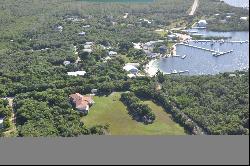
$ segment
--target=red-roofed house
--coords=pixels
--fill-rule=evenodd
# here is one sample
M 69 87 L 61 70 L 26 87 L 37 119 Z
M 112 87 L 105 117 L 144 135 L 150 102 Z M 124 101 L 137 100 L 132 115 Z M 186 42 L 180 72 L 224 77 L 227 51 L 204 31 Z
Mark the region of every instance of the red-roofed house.
M 89 113 L 90 105 L 91 107 L 94 103 L 94 101 L 92 97 L 93 96 L 84 96 L 78 93 L 74 94 L 73 94 L 68 97 L 70 97 L 70 101 L 74 104 L 77 110 L 85 114 L 88 114 Z

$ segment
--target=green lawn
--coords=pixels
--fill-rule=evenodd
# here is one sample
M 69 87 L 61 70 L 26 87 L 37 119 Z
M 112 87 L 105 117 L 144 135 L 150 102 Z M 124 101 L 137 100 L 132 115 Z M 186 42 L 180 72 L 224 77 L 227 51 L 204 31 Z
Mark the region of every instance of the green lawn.
M 96 125 L 100 124 L 104 125 L 108 123 L 110 126 L 111 135 L 186 135 L 185 130 L 181 126 L 174 122 L 170 119 L 170 115 L 165 112 L 162 107 L 157 106 L 157 105 L 150 101 L 145 101 L 145 103 L 149 105 L 152 109 L 156 115 L 156 119 L 154 123 L 149 125 L 145 125 L 132 119 L 123 103 L 119 101 L 120 97 L 120 93 L 114 93 L 107 97 L 99 97 L 95 96 L 94 99 L 96 103 L 95 105 L 91 107 L 89 114 L 82 119 L 87 127 L 91 127 L 92 125 Z

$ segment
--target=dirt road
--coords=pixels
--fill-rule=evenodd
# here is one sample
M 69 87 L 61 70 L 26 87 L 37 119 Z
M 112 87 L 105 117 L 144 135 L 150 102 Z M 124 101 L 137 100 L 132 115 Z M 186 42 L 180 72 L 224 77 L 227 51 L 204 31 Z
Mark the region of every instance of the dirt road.
M 199 2 L 199 0 L 194 0 L 194 2 L 191 10 L 189 14 L 190 16 L 194 15 L 195 12 L 198 6 Z

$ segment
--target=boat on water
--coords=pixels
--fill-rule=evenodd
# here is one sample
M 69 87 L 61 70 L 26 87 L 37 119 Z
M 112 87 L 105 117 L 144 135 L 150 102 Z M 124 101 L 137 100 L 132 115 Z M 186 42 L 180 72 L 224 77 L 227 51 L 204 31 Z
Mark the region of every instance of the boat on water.
M 178 74 L 178 71 L 177 70 L 173 70 L 171 74 Z
M 180 58 L 185 59 L 187 55 L 184 55 Z

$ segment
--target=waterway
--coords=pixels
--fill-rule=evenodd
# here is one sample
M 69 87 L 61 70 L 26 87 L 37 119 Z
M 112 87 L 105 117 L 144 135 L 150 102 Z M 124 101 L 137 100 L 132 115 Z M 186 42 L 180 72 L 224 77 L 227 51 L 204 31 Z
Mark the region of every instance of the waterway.
M 195 48 L 190 47 L 183 45 L 177 45 L 176 52 L 180 57 L 161 58 L 153 63 L 151 67 L 157 68 L 166 74 L 176 71 L 178 72 L 188 70 L 189 72 L 183 74 L 194 75 L 199 75 L 210 74 L 212 75 L 225 72 L 230 72 L 238 70 L 244 70 L 249 68 L 249 42 L 241 43 L 237 43 L 223 42 L 225 43 L 215 42 L 212 45 L 212 42 L 198 42 L 192 41 L 188 44 L 222 52 L 233 50 L 233 52 L 217 57 L 213 56 L 211 52 Z M 201 33 L 205 36 L 215 36 L 232 37 L 227 41 L 249 41 L 249 32 L 214 32 L 203 30 L 199 30 L 198 34 Z M 187 56 L 183 59 L 181 57 L 185 55 Z

